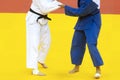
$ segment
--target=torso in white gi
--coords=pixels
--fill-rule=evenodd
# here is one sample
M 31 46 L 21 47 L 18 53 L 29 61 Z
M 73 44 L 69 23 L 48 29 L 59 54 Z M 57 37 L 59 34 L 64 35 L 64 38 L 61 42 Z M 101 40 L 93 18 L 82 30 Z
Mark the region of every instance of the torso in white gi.
M 26 41 L 27 45 L 26 43 L 27 49 L 26 47 L 27 51 L 26 49 L 27 53 L 27 68 L 37 68 L 38 66 L 37 64 L 39 60 L 40 63 L 44 63 L 46 56 L 47 55 L 50 44 L 50 33 L 48 25 L 48 20 L 43 18 L 39 19 L 38 22 L 36 21 L 39 16 L 40 15 L 37 15 L 29 11 L 28 12 L 26 18 Z M 32 0 L 31 9 L 38 13 L 43 14 L 41 15 L 45 15 L 52 11 L 56 10 L 57 9 L 61 7 L 59 6 L 61 3 L 55 0 Z

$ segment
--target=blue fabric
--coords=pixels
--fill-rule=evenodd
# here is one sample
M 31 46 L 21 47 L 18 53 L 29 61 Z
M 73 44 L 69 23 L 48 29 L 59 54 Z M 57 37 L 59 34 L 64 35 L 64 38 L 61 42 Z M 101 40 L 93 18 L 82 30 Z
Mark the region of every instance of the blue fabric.
M 78 1 L 79 5 L 78 3 L 78 8 L 73 8 L 69 6 L 66 5 L 65 8 L 65 14 L 69 15 L 70 16 L 77 16 L 81 17 L 86 16 L 89 14 L 93 13 L 93 11 L 97 9 L 98 5 L 91 0 L 81 0 L 79 3 Z
M 87 43 L 90 54 L 93 62 L 94 66 L 99 66 L 103 65 L 103 61 L 101 57 L 97 48 L 97 42 L 92 42 L 94 41 L 98 41 L 96 40 L 97 38 L 95 37 L 98 37 L 98 33 L 97 36 L 93 33 L 90 33 L 95 31 L 91 29 L 91 31 L 83 30 L 85 31 L 81 30 L 75 30 L 75 32 L 73 38 L 71 49 L 71 56 L 72 64 L 79 65 L 83 64 L 82 63 L 82 62 L 84 55 L 86 47 L 86 43 Z M 89 37 L 89 34 L 92 36 L 94 37 Z M 96 32 L 99 33 L 99 31 Z
M 83 31 L 78 31 L 76 30 L 73 37 L 71 51 L 71 56 L 72 64 L 79 65 L 81 65 L 84 55 L 86 47 L 85 44 L 86 46 L 86 39 L 85 35 Z
M 81 30 L 88 29 L 91 27 L 91 23 L 92 24 L 94 19 L 97 18 L 97 20 L 98 20 L 97 23 L 99 20 L 99 24 L 101 24 L 100 19 L 100 14 L 100 10 L 96 8 L 99 6 L 91 0 L 78 0 L 78 8 L 73 8 L 69 6 L 66 5 L 65 8 L 65 14 L 71 16 L 78 17 L 78 20 L 75 26 L 76 31 L 77 30 Z M 97 15 L 95 14 L 99 14 L 97 17 L 96 16 Z
M 73 8 L 69 6 L 66 5 L 65 8 L 65 14 L 69 16 L 78 17 L 78 20 L 75 26 L 75 30 L 72 42 L 71 51 L 71 59 L 73 64 L 77 65 L 81 65 L 82 63 L 82 62 L 84 55 L 86 47 L 86 43 L 87 43 L 89 50 L 94 66 L 99 66 L 103 65 L 103 61 L 97 48 L 97 41 L 99 33 L 101 26 L 101 18 L 100 11 L 97 7 L 99 6 L 91 0 L 78 0 L 78 8 Z

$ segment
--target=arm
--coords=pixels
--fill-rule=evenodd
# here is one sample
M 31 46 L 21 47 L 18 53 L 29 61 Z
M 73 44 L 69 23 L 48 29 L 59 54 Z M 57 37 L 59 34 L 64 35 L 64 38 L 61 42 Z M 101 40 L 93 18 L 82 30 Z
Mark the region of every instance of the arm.
M 56 0 L 51 1 L 41 0 L 35 0 L 37 1 L 37 5 L 40 9 L 42 12 L 46 14 L 55 10 L 59 8 L 61 7 L 57 5 L 59 5 L 63 4 L 59 2 Z
M 85 16 L 92 13 L 95 9 L 97 9 L 98 6 L 95 2 L 91 1 L 89 2 L 85 2 L 78 8 L 73 8 L 69 6 L 66 5 L 64 8 L 65 8 L 65 14 L 71 16 L 81 16 L 79 17 Z

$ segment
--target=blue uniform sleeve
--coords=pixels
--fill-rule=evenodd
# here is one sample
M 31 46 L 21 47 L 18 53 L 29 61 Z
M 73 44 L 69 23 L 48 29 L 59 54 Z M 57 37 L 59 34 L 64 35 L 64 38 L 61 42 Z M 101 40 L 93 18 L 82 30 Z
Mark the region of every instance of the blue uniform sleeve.
M 81 17 L 86 16 L 90 14 L 95 10 L 96 10 L 98 6 L 95 2 L 91 1 L 90 2 L 86 2 L 82 3 L 82 5 L 78 8 L 73 8 L 69 6 L 66 5 L 65 8 L 65 14 L 71 16 L 80 16 Z

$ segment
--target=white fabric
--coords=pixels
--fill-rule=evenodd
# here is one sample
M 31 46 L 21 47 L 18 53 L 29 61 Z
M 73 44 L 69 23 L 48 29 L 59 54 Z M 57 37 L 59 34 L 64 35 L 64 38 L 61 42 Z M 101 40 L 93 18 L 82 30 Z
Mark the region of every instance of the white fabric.
M 38 18 L 38 23 L 42 25 L 44 25 L 48 23 L 48 20 L 43 18 L 39 19 Z
M 59 5 L 63 4 L 61 3 L 56 0 L 32 0 L 32 3 L 31 8 L 37 12 L 44 15 L 48 14 L 48 13 L 57 9 L 61 7 Z
M 100 0 L 93 0 L 93 2 L 94 2 L 98 5 L 98 9 L 100 9 Z
M 31 12 L 28 12 L 26 18 L 26 39 L 27 45 L 26 43 L 27 49 L 26 51 L 27 55 L 27 68 L 32 68 L 37 69 L 38 67 L 38 61 L 42 63 L 44 63 L 46 56 L 47 55 L 50 44 L 50 33 L 48 25 L 48 20 L 46 19 L 41 18 L 37 23 L 36 21 L 39 16 Z M 60 8 L 59 6 L 61 3 L 55 0 L 32 0 L 31 9 L 33 9 L 35 12 L 45 15 L 52 11 L 57 9 Z
M 44 63 L 44 61 L 46 57 L 50 44 L 50 33 L 49 28 L 47 24 L 42 26 L 38 23 L 36 22 L 36 18 L 39 17 L 35 14 L 30 12 L 28 12 L 26 19 L 26 38 L 27 36 L 26 40 L 27 44 L 26 43 L 27 47 L 27 68 L 33 68 L 37 69 L 38 67 L 38 61 L 42 63 Z
M 61 3 L 56 0 L 32 0 L 31 9 L 38 13 L 43 14 L 41 15 L 45 15 L 61 7 L 59 5 L 63 4 Z M 42 25 L 43 25 L 47 24 L 48 20 L 43 18 L 39 19 L 38 22 Z

